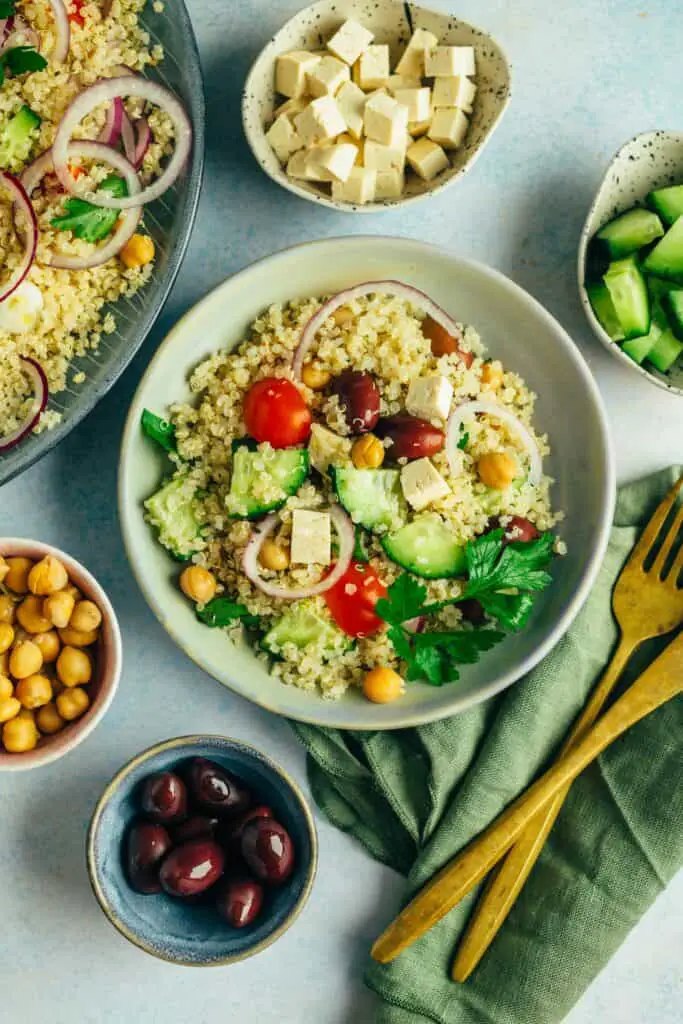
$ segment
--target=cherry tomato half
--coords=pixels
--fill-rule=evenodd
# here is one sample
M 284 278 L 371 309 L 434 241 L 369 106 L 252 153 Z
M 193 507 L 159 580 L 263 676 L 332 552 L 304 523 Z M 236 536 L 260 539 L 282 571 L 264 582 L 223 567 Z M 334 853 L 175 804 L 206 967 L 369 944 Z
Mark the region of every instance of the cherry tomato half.
M 72 9 L 68 16 L 69 17 L 69 21 L 82 27 L 85 27 L 85 20 L 81 12 L 86 0 L 72 0 L 70 5 Z
M 364 563 L 353 561 L 347 571 L 333 587 L 323 594 L 330 612 L 337 625 L 348 635 L 355 637 L 368 636 L 378 632 L 386 623 L 373 612 L 378 599 L 387 597 L 387 589 L 370 567 Z
M 312 416 L 309 409 L 297 388 L 292 382 L 283 378 L 269 377 L 255 383 L 246 394 L 243 407 L 243 417 L 247 431 L 257 442 L 268 442 L 274 448 L 280 449 L 301 444 L 307 441 L 310 434 Z

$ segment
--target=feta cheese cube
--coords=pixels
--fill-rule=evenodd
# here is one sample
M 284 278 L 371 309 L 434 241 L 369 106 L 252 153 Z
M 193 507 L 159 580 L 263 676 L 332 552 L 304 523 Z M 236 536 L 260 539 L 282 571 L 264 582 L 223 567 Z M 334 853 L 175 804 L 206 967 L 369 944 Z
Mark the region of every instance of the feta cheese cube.
M 320 474 L 326 474 L 331 465 L 347 463 L 350 459 L 352 443 L 349 439 L 336 434 L 332 431 L 314 422 L 311 427 L 311 432 L 308 449 L 310 463 Z
M 425 29 L 417 28 L 414 32 L 401 58 L 396 66 L 395 71 L 400 75 L 410 76 L 420 78 L 425 74 L 425 52 L 437 46 L 439 41 L 437 37 Z
M 332 195 L 335 200 L 362 205 L 375 200 L 377 173 L 374 169 L 369 169 L 362 167 L 354 166 L 346 182 L 332 182 Z
M 319 162 L 322 168 L 328 172 L 332 181 L 346 182 L 358 157 L 358 147 L 353 144 L 338 144 L 325 148 L 320 155 Z
M 363 160 L 364 166 L 379 171 L 386 171 L 394 169 L 402 171 L 405 165 L 406 145 L 396 147 L 386 146 L 369 139 L 365 141 Z
M 280 115 L 274 122 L 267 133 L 266 137 L 281 163 L 285 164 L 293 153 L 302 148 L 304 144 L 288 116 Z
M 306 145 L 322 140 L 334 138 L 346 131 L 346 123 L 338 105 L 332 96 L 326 95 L 313 100 L 304 111 L 295 117 L 294 126 Z
M 460 108 L 439 108 L 435 113 L 428 134 L 430 139 L 441 144 L 444 148 L 451 149 L 459 148 L 467 134 L 469 126 L 469 120 Z
M 475 55 L 473 47 L 437 46 L 427 51 L 425 57 L 425 72 L 427 77 L 456 76 L 470 76 L 475 74 Z
M 307 105 L 307 101 L 302 98 L 296 98 L 287 100 L 273 111 L 273 120 L 276 120 L 279 116 L 284 115 L 292 118 L 303 111 Z
M 414 89 L 419 89 L 422 85 L 421 78 L 395 74 L 389 77 L 387 84 L 388 89 L 393 95 L 397 90 Z
M 408 148 L 406 156 L 408 163 L 423 180 L 430 181 L 449 166 L 449 160 L 443 149 L 429 138 L 421 138 Z
M 290 158 L 286 169 L 289 176 L 309 181 L 326 182 L 333 180 L 332 175 L 322 164 L 321 157 L 330 144 L 326 143 L 309 147 L 298 151 Z
M 398 103 L 408 108 L 408 122 L 422 122 L 428 120 L 431 115 L 431 91 L 429 87 L 422 87 L 415 89 L 399 89 L 394 92 L 394 97 Z
M 307 75 L 319 61 L 319 57 L 307 51 L 294 51 L 278 57 L 276 61 L 276 80 L 275 87 L 277 92 L 287 97 L 298 98 L 304 95 L 307 90 Z
M 350 71 L 347 65 L 333 56 L 324 56 L 308 74 L 308 90 L 312 96 L 319 97 L 327 95 L 334 96 L 345 82 L 350 82 Z
M 477 90 L 476 85 L 466 77 L 461 75 L 450 77 L 439 77 L 435 81 L 432 100 L 434 108 L 449 107 L 458 107 L 468 114 L 472 111 L 474 98 Z
M 390 56 L 389 45 L 371 45 L 361 56 L 354 66 L 354 81 L 365 91 L 386 87 L 390 74 Z
M 348 19 L 328 42 L 328 49 L 337 57 L 348 65 L 353 65 L 370 45 L 374 37 L 373 33 L 353 19 Z
M 329 513 L 323 513 L 299 509 L 295 509 L 292 514 L 292 530 L 290 556 L 292 564 L 313 564 L 328 565 L 331 560 L 331 521 Z
M 429 458 L 423 458 L 410 462 L 402 468 L 400 477 L 402 489 L 407 502 L 417 511 L 421 511 L 431 504 L 447 496 L 450 492 L 449 486 L 433 465 Z
M 369 139 L 396 148 L 403 145 L 407 131 L 408 117 L 408 110 L 391 97 L 384 93 L 378 93 L 369 98 L 365 107 L 365 134 Z
M 388 199 L 396 199 L 401 197 L 403 193 L 405 185 L 404 171 L 393 168 L 390 170 L 377 172 L 375 199 L 379 200 Z
M 353 138 L 358 140 L 362 137 L 364 122 L 364 111 L 367 100 L 367 96 L 359 86 L 352 82 L 347 82 L 342 85 L 337 94 L 336 99 L 345 121 L 348 131 Z
M 453 386 L 447 378 L 441 375 L 420 377 L 411 381 L 406 399 L 406 410 L 412 415 L 430 421 L 435 419 L 445 420 L 449 417 L 451 403 L 453 396 Z

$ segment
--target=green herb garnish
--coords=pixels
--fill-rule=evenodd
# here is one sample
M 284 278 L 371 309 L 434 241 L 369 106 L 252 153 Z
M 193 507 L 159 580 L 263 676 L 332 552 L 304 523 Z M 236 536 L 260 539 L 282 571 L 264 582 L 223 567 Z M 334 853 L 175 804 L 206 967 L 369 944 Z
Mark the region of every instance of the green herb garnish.
M 259 620 L 257 616 L 252 615 L 244 605 L 234 602 L 227 598 L 219 597 L 209 602 L 200 610 L 196 611 L 197 618 L 206 625 L 212 628 L 228 626 L 237 621 L 241 621 L 246 628 L 255 630 L 259 625 Z
M 16 0 L 0 0 L 0 19 L 8 19 L 16 14 Z
M 464 432 L 460 438 L 457 444 L 457 448 L 461 450 L 465 450 L 469 442 L 470 436 L 468 432 Z
M 47 61 L 31 46 L 18 46 L 9 49 L 0 55 L 0 87 L 4 84 L 6 71 L 10 71 L 14 76 L 42 70 L 47 67 Z
M 64 204 L 65 213 L 51 220 L 51 226 L 59 230 L 71 231 L 75 237 L 94 244 L 110 235 L 120 215 L 120 211 L 98 207 L 80 198 L 70 197 Z M 118 199 L 128 195 L 128 189 L 125 181 L 118 176 L 110 175 L 99 185 L 98 191 L 107 192 Z
M 149 410 L 144 408 L 141 419 L 142 429 L 146 436 L 155 442 L 167 452 L 176 452 L 176 446 L 175 429 L 172 423 L 158 416 Z

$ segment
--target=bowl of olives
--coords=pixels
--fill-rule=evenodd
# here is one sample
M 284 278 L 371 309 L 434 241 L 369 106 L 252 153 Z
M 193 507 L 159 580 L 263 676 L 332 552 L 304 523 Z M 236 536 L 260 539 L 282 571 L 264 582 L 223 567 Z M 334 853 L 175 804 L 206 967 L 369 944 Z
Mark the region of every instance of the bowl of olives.
M 105 789 L 94 812 L 87 840 L 87 860 L 92 889 L 106 917 L 129 941 L 158 958 L 187 966 L 229 965 L 264 950 L 291 926 L 308 900 L 317 867 L 317 837 L 312 815 L 300 790 L 279 766 L 258 750 L 232 739 L 216 736 L 189 736 L 165 741 L 138 755 L 120 770 Z

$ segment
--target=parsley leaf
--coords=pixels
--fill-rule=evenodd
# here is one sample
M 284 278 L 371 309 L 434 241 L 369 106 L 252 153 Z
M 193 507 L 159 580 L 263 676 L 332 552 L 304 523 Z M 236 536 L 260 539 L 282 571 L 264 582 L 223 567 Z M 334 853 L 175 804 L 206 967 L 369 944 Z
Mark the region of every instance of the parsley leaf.
M 14 75 L 19 75 L 42 70 L 47 67 L 47 61 L 31 46 L 18 46 L 5 50 L 0 56 L 0 86 L 4 85 L 6 69 Z
M 76 197 L 69 197 L 64 204 L 65 213 L 51 220 L 51 226 L 64 231 L 70 231 L 77 238 L 93 244 L 107 237 L 113 231 L 121 211 L 102 208 Z M 98 191 L 108 192 L 119 199 L 128 195 L 127 183 L 118 176 L 110 175 L 100 184 Z
M 16 13 L 16 0 L 0 0 L 0 19 L 6 19 L 15 15 Z
M 550 563 L 554 539 L 551 533 L 545 533 L 533 541 L 512 543 L 504 546 L 503 542 L 504 530 L 496 530 L 465 546 L 469 575 L 465 596 L 472 597 L 491 591 L 502 591 L 514 588 L 536 591 L 545 589 L 551 583 L 551 576 L 542 568 Z
M 408 662 L 408 680 L 425 679 L 433 685 L 439 686 L 457 680 L 459 676 L 457 664 L 473 664 L 478 661 L 481 653 L 490 649 L 502 641 L 505 637 L 504 633 L 487 629 L 474 631 L 428 632 L 414 635 L 412 642 L 412 655 Z
M 478 599 L 489 616 L 497 620 L 502 627 L 512 632 L 517 632 L 525 627 L 529 619 L 535 603 L 535 598 L 531 593 L 505 594 L 492 592 L 487 594 L 481 593 Z
M 244 605 L 232 601 L 224 597 L 218 597 L 209 602 L 200 610 L 196 611 L 197 618 L 206 625 L 213 628 L 228 626 L 237 621 L 241 621 L 247 629 L 256 629 L 260 623 L 258 617 L 251 614 Z
M 144 408 L 141 418 L 141 423 L 142 429 L 145 435 L 155 442 L 167 452 L 175 452 L 176 448 L 175 429 L 172 423 L 158 416 L 149 410 Z
M 403 573 L 388 589 L 388 596 L 378 600 L 375 609 L 376 614 L 391 624 L 399 625 L 421 614 L 427 594 L 427 588 L 408 573 Z
M 457 444 L 457 448 L 461 450 L 465 450 L 469 442 L 470 436 L 468 432 L 464 432 L 460 438 Z

